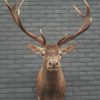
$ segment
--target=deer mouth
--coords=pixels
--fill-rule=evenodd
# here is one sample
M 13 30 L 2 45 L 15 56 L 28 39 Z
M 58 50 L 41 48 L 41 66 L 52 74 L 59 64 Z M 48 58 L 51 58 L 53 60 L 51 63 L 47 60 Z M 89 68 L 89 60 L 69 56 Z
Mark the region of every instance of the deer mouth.
M 55 72 L 59 70 L 56 68 L 48 68 L 47 70 L 50 72 Z

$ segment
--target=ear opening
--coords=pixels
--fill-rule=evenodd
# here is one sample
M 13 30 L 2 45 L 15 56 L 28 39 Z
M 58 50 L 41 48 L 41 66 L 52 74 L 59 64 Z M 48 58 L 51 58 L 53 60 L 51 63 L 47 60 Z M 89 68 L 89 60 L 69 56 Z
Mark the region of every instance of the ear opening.
M 74 44 L 72 45 L 68 45 L 67 47 L 63 48 L 62 49 L 62 53 L 71 53 L 71 51 L 77 46 Z
M 31 49 L 34 53 L 40 54 L 43 49 L 43 48 L 36 46 L 32 44 L 28 44 L 27 47 Z

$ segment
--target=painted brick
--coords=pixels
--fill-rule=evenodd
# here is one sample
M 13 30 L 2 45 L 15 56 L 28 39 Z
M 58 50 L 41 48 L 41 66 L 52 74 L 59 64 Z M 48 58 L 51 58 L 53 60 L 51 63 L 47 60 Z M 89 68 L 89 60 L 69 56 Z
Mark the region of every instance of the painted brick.
M 36 100 L 35 89 L 36 88 L 35 83 L 37 73 L 41 65 L 42 61 L 43 61 L 41 56 L 34 54 L 27 46 L 28 43 L 38 44 L 20 30 L 11 18 L 11 17 L 8 12 L 7 7 L 4 6 L 4 1 L 0 0 L 0 100 Z M 89 1 L 91 5 L 93 21 L 92 25 L 89 30 L 84 33 L 68 44 L 72 44 L 77 42 L 77 46 L 75 50 L 71 53 L 64 56 L 61 62 L 62 64 L 62 69 L 64 73 L 67 86 L 65 97 L 65 100 L 100 100 L 100 45 L 100 11 L 100 2 L 99 0 L 97 1 L 91 0 Z M 82 20 L 78 14 L 76 14 L 76 13 L 72 6 L 74 4 L 78 6 L 84 13 L 85 11 L 85 6 L 82 0 L 25 0 L 25 1 L 21 9 L 21 17 L 25 27 L 30 31 L 39 36 L 39 29 L 41 28 L 43 29 L 45 33 L 44 34 L 48 41 L 48 43 L 52 43 L 58 41 L 65 33 L 70 34 L 75 33 L 80 26 L 82 22 Z

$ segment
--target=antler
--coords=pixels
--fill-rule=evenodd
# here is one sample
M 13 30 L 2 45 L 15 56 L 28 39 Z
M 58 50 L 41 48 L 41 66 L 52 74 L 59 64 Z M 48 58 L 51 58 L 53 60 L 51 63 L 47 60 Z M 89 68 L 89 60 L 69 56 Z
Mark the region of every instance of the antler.
M 84 3 L 85 1 L 87 11 L 85 17 L 83 14 L 74 4 L 73 6 L 75 9 L 79 14 L 83 19 L 84 17 L 84 20 L 82 25 L 78 31 L 76 33 L 72 35 L 66 35 L 57 42 L 57 45 L 60 46 L 72 40 L 76 37 L 78 36 L 87 30 L 90 26 L 92 22 L 91 12 L 90 11 L 90 7 L 87 1 L 88 0 L 84 0 Z
M 32 32 L 27 31 L 23 25 L 21 20 L 20 17 L 20 9 L 24 1 L 24 0 L 21 1 L 20 5 L 19 6 L 17 0 L 16 1 L 12 7 L 8 2 L 8 0 L 4 0 L 5 3 L 8 8 L 13 19 L 19 28 L 25 33 L 33 39 L 40 43 L 43 47 L 44 46 L 46 45 L 46 39 L 44 37 L 41 30 L 41 37 L 37 37 L 36 35 L 32 34 Z

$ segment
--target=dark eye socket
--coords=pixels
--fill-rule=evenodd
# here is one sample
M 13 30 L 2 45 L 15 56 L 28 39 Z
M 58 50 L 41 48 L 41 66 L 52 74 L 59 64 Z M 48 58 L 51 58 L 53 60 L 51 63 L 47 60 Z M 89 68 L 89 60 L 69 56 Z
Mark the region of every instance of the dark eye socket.
M 62 56 L 62 53 L 61 53 L 58 55 Z
M 45 56 L 45 52 L 42 52 L 42 56 Z

